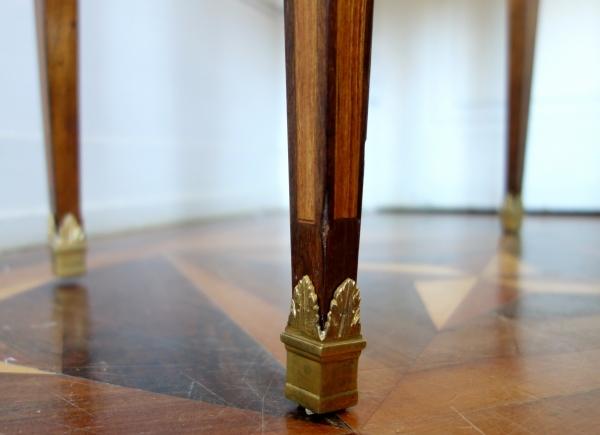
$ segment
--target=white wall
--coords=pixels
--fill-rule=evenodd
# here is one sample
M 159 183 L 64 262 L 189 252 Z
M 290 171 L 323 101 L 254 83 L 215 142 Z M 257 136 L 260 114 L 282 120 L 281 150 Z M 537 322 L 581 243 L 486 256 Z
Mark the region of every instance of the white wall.
M 366 207 L 471 208 L 489 208 L 498 206 L 502 193 L 501 173 L 503 150 L 505 55 L 505 2 L 473 0 L 379 0 L 375 7 L 372 65 L 372 82 L 366 157 L 364 201 Z
M 541 0 L 538 34 L 539 42 L 536 48 L 535 71 L 532 94 L 531 128 L 529 136 L 526 171 L 524 181 L 524 202 L 530 209 L 553 210 L 600 210 L 600 0 Z
M 48 206 L 40 108 L 40 98 L 33 2 L 16 0 L 0 0 L 0 249 L 41 242 L 45 234 L 48 212 Z
M 507 36 L 506 0 L 376 0 L 375 9 L 369 124 L 366 157 L 364 206 L 368 208 L 394 207 L 493 209 L 501 204 L 505 181 L 505 151 Z M 540 0 L 530 126 L 526 156 L 524 199 L 525 207 L 530 210 L 599 211 L 600 205 L 600 0 Z
M 80 108 L 83 215 L 87 231 L 92 235 L 196 218 L 285 208 L 287 201 L 284 170 L 287 159 L 285 137 L 285 105 L 282 13 L 272 4 L 255 0 L 80 0 Z M 49 207 L 47 199 L 33 6 L 33 0 L 0 0 L 0 210 L 0 249 L 44 242 Z
M 80 82 L 83 212 L 87 230 L 91 235 L 212 216 L 287 208 L 287 173 L 282 0 L 80 0 Z M 506 0 L 376 0 L 364 202 L 365 209 L 395 207 L 491 209 L 500 205 L 504 189 L 506 77 Z M 524 202 L 527 209 L 600 211 L 600 0 L 541 0 L 535 63 L 530 131 L 526 160 Z M 44 242 L 48 211 L 34 21 L 33 0 L 0 0 L 0 250 Z

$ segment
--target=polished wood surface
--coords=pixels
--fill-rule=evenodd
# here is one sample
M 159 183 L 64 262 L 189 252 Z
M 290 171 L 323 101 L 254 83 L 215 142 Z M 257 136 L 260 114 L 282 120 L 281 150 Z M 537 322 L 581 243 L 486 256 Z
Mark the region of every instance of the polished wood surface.
M 507 193 L 515 195 L 521 195 L 528 124 L 536 31 L 538 6 L 539 0 L 509 0 L 509 76 L 508 99 L 508 135 Z
M 335 125 L 333 219 L 356 218 L 360 213 L 359 197 L 362 193 L 362 180 L 364 165 L 364 148 L 366 137 L 372 23 L 373 3 L 366 0 L 342 1 L 333 4 L 332 16 L 336 23 L 329 23 L 336 30 L 332 40 L 334 46 L 331 50 L 335 53 L 335 82 L 329 102 L 334 105 Z
M 334 291 L 347 277 L 356 280 L 358 256 L 368 98 L 373 7 L 373 0 L 337 0 L 329 2 L 317 2 L 309 0 L 285 0 L 285 23 L 290 193 L 292 253 L 292 289 L 305 274 L 311 279 L 318 297 L 321 318 L 326 317 Z
M 42 98 L 46 143 L 51 209 L 58 226 L 69 212 L 81 222 L 79 190 L 78 111 L 78 50 L 78 29 L 77 0 L 36 0 L 38 43 L 42 89 Z
M 105 433 L 109 434 L 178 433 L 465 434 L 547 434 L 596 433 L 600 424 L 600 273 L 600 222 L 598 218 L 529 216 L 519 237 L 503 236 L 494 215 L 364 215 L 359 277 L 364 289 L 361 307 L 363 334 L 369 343 L 359 361 L 360 402 L 354 407 L 332 415 L 310 416 L 283 396 L 285 353 L 279 339 L 289 311 L 290 237 L 287 216 L 215 222 L 91 241 L 87 277 L 55 281 L 43 249 L 0 255 L 0 434 Z

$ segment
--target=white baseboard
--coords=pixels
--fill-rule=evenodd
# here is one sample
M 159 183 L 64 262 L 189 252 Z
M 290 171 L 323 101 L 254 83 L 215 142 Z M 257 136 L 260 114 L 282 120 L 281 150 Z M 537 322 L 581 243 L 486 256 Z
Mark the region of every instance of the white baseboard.
M 225 217 L 286 209 L 281 200 L 282 196 L 280 192 L 274 191 L 269 194 L 263 191 L 230 191 L 162 198 L 138 198 L 117 200 L 108 202 L 83 202 L 83 217 L 85 230 L 89 237 L 125 232 L 166 225 L 171 225 L 206 218 Z M 47 222 L 49 210 L 41 208 L 0 213 L 0 252 L 45 245 L 47 237 Z

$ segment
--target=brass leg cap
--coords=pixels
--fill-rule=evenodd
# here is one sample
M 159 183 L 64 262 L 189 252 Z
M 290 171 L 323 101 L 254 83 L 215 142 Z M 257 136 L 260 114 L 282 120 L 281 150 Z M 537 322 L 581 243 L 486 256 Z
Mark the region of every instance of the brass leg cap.
M 297 334 L 292 331 L 286 331 L 281 336 L 281 340 L 285 345 L 287 352 L 287 363 L 285 396 L 305 408 L 316 414 L 322 414 L 341 410 L 356 405 L 358 401 L 357 379 L 358 371 L 358 360 L 362 350 L 366 347 L 366 341 L 360 336 L 340 341 L 322 342 Z
M 500 214 L 504 231 L 506 234 L 518 234 L 521 227 L 523 216 L 523 209 L 520 195 L 509 194 L 507 194 Z
M 86 263 L 85 259 L 86 255 L 86 246 L 76 246 L 68 248 L 55 249 L 51 246 L 50 251 L 52 263 L 52 268 L 55 275 L 62 278 L 84 275 L 86 272 Z
M 52 264 L 52 268 L 55 275 L 62 278 L 82 275 L 86 273 L 86 265 L 85 261 L 87 246 L 86 238 L 83 229 L 73 214 L 69 213 L 63 219 L 58 228 L 54 216 L 50 215 L 48 223 L 48 239 Z

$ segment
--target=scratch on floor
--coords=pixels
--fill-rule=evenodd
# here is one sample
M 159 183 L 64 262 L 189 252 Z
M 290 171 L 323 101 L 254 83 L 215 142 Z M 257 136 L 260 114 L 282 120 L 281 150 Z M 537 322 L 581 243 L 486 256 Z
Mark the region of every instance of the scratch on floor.
M 154 423 L 160 422 L 164 420 L 151 420 L 153 421 L 149 421 L 144 424 L 148 425 Z
M 275 375 L 273 375 L 262 398 L 261 420 L 262 435 L 263 434 L 265 433 L 265 423 L 264 419 L 265 403 L 265 398 L 270 388 L 275 377 Z
M 254 364 L 259 355 L 262 353 L 262 349 L 258 349 L 253 359 L 250 364 L 247 368 L 245 372 L 242 377 L 242 380 L 244 380 L 246 376 L 250 369 Z
M 461 397 L 461 393 L 458 393 L 454 395 L 449 402 L 450 403 L 454 402 L 460 395 Z
M 41 388 L 60 398 L 62 400 L 66 402 L 85 413 L 93 417 L 94 417 L 94 415 L 81 408 L 70 401 L 57 394 L 50 390 L 44 387 L 37 383 L 36 384 L 37 386 Z
M 492 411 L 492 414 L 516 426 L 516 428 L 506 435 L 510 435 L 515 432 L 517 428 L 519 428 L 528 433 L 535 435 L 534 433 L 527 429 L 523 425 L 527 422 L 543 412 L 549 407 L 547 405 L 534 414 L 530 415 L 523 421 L 520 424 L 496 412 Z
M 192 389 L 193 391 L 194 382 L 193 380 L 190 385 L 187 397 L 188 399 L 191 397 Z
M 201 383 L 195 379 L 179 370 L 178 369 L 179 373 L 193 381 L 193 383 L 197 384 L 210 393 L 224 402 L 231 407 L 233 407 L 233 405 L 209 389 Z
M 468 423 L 475 429 L 480 433 L 483 435 L 487 435 L 475 425 L 462 414 L 452 406 L 449 407 L 455 412 L 464 420 Z

